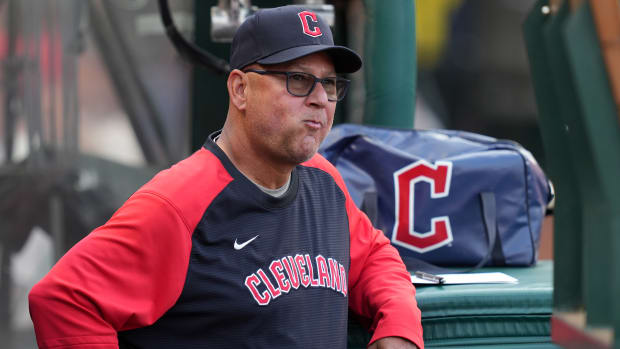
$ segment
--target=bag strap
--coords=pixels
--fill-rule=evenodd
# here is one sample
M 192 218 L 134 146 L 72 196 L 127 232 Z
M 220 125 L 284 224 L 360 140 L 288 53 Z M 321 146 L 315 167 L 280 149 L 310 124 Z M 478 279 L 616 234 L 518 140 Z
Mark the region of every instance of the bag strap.
M 376 227 L 378 223 L 378 195 L 376 191 L 368 191 L 364 193 L 363 198 L 360 209 L 365 213 L 374 227 Z
M 480 192 L 480 198 L 483 220 L 487 234 L 488 250 L 486 256 L 475 266 L 470 270 L 476 270 L 483 266 L 491 259 L 497 239 L 497 214 L 495 196 L 494 192 Z
M 436 274 L 464 273 L 474 271 L 484 266 L 492 257 L 500 262 L 502 258 L 500 241 L 497 236 L 497 213 L 495 195 L 493 192 L 483 192 L 479 194 L 481 208 L 481 212 L 487 237 L 488 249 L 484 257 L 473 267 L 465 269 L 456 269 L 443 267 L 427 262 L 415 257 L 407 256 L 400 256 L 409 271 L 421 271 Z M 498 252 L 497 246 L 500 247 Z

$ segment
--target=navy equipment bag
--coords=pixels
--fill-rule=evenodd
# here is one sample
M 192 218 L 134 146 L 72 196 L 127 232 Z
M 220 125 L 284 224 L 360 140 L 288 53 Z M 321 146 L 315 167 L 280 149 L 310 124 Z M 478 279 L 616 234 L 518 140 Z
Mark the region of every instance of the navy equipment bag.
M 406 263 L 408 259 L 419 260 L 441 266 L 527 266 L 536 263 L 541 227 L 547 205 L 553 196 L 550 183 L 532 155 L 517 143 L 462 131 L 440 130 L 401 130 L 355 125 L 340 125 L 334 127 L 321 146 L 320 151 L 341 173 L 355 203 L 366 212 L 375 226 L 381 229 L 399 251 Z

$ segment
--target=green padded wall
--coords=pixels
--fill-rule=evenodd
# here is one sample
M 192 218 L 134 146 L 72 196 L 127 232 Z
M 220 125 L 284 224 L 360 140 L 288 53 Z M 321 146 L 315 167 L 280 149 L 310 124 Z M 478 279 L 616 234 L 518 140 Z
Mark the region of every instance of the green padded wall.
M 546 171 L 554 184 L 556 192 L 556 204 L 554 218 L 554 256 L 556 264 L 554 270 L 554 305 L 563 310 L 575 310 L 581 307 L 583 303 L 581 288 L 582 280 L 581 267 L 582 235 L 582 209 L 580 192 L 578 190 L 578 179 L 574 170 L 578 165 L 570 150 L 569 132 L 573 127 L 566 127 L 564 110 L 572 108 L 571 101 L 563 100 L 565 93 L 570 93 L 570 89 L 564 91 L 560 85 L 562 70 L 568 69 L 562 61 L 562 50 L 556 56 L 548 47 L 551 36 L 556 36 L 560 19 L 551 20 L 551 16 L 543 15 L 541 8 L 548 5 L 548 0 L 539 0 L 530 12 L 523 26 L 524 34 L 539 115 L 539 122 L 546 155 Z
M 589 170 L 593 172 L 597 182 L 591 185 L 601 187 L 595 199 L 586 202 L 587 206 L 586 212 L 594 217 L 588 217 L 588 233 L 585 237 L 584 250 L 585 267 L 584 272 L 584 291 L 588 325 L 611 325 L 614 312 L 610 310 L 615 301 L 615 290 L 619 289 L 612 284 L 617 278 L 617 272 L 613 272 L 616 251 L 620 251 L 618 244 L 614 242 L 620 234 L 620 182 L 618 178 L 620 171 L 620 159 L 617 154 L 620 149 L 620 130 L 615 106 L 607 76 L 590 8 L 588 2 L 584 2 L 580 7 L 566 22 L 564 29 L 564 37 L 567 47 L 567 55 L 575 81 L 577 95 L 580 101 L 583 126 L 592 150 L 593 167 Z

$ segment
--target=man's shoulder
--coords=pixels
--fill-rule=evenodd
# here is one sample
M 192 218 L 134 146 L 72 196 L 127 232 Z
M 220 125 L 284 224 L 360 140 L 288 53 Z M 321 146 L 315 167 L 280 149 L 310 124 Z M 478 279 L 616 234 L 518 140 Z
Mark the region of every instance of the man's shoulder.
M 329 173 L 333 176 L 335 174 L 339 176 L 337 169 L 325 158 L 320 154 L 316 153 L 312 158 L 302 163 L 301 165 L 306 167 L 310 167 L 317 168 Z
M 206 192 L 220 192 L 232 179 L 220 161 L 213 153 L 204 148 L 201 148 L 187 158 L 160 172 L 142 187 L 138 192 L 151 192 L 164 197 L 172 201 L 183 201 L 198 196 L 204 196 Z
M 316 168 L 321 170 L 329 174 L 343 191 L 346 191 L 346 187 L 342 178 L 340 174 L 333 164 L 332 164 L 324 157 L 320 154 L 316 153 L 312 158 L 301 164 L 302 166 Z

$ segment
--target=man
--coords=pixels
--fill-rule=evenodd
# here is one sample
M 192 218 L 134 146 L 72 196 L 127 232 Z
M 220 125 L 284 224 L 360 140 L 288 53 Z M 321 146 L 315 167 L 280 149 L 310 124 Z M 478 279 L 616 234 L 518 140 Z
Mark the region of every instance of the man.
M 246 20 L 235 35 L 231 50 L 231 71 L 228 78 L 229 110 L 223 130 L 210 136 L 201 150 L 157 176 L 139 190 L 107 222 L 71 249 L 30 293 L 30 308 L 40 348 L 117 348 L 235 348 L 239 347 L 346 348 L 348 308 L 369 322 L 373 333 L 371 348 L 423 348 L 420 318 L 410 277 L 398 255 L 381 232 L 371 226 L 366 216 L 355 207 L 336 169 L 315 152 L 332 126 L 336 102 L 344 97 L 349 82 L 335 74 L 357 71 L 362 64 L 358 55 L 346 48 L 334 45 L 328 25 L 314 13 L 294 5 L 262 11 Z

